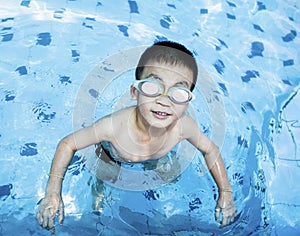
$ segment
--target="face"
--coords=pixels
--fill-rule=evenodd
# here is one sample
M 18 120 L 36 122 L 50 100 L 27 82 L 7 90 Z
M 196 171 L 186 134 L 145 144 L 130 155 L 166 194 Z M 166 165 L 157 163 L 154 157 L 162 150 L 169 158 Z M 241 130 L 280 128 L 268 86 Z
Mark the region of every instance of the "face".
M 132 87 L 132 90 L 131 90 L 133 97 L 137 99 L 138 115 L 146 122 L 151 126 L 159 128 L 166 128 L 171 125 L 179 119 L 184 113 L 188 107 L 188 103 L 179 104 L 173 101 L 169 97 L 167 94 L 168 91 L 172 91 L 173 87 L 183 87 L 187 89 L 190 89 L 193 82 L 193 74 L 191 70 L 184 66 L 180 65 L 176 65 L 164 64 L 156 62 L 150 62 L 144 69 L 142 74 L 141 79 L 149 78 L 150 77 L 156 81 L 161 84 L 164 89 L 164 93 L 160 95 L 154 97 L 146 96 L 140 93 L 136 88 Z

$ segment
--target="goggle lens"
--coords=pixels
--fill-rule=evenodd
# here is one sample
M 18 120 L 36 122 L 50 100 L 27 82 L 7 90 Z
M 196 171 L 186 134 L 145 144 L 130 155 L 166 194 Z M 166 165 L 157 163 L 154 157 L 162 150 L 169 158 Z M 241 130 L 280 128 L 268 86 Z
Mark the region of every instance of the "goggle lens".
M 172 100 L 177 103 L 185 103 L 189 102 L 191 98 L 190 95 L 189 91 L 183 88 L 173 87 L 175 88 L 170 89 L 169 93 L 170 95 L 171 100 Z
M 160 93 L 161 88 L 160 88 L 158 84 L 150 81 L 141 81 L 139 88 L 140 88 L 141 92 L 143 92 L 145 95 L 150 96 L 158 96 Z
M 134 85 L 138 90 L 140 92 L 145 96 L 154 97 L 162 95 L 164 91 L 163 85 L 156 81 L 151 79 L 143 79 L 145 80 L 140 80 L 135 83 Z M 170 88 L 167 94 L 170 99 L 175 103 L 179 104 L 183 104 L 187 103 L 192 100 L 194 96 L 191 91 L 184 87 L 174 87 Z

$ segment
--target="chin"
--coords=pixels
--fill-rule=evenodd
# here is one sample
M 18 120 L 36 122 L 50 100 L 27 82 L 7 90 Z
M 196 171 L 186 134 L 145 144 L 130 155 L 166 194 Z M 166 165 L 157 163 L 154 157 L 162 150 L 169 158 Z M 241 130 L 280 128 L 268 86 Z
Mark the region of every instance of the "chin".
M 155 119 L 157 120 L 151 120 L 153 121 L 149 122 L 150 127 L 160 129 L 166 129 L 176 122 L 175 120 L 169 118 L 167 119 L 161 120 Z

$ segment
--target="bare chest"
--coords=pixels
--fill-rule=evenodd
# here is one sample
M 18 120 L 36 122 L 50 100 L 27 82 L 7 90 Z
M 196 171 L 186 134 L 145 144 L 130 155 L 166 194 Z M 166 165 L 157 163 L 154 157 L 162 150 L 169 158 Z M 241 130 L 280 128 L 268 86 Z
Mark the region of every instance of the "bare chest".
M 170 152 L 179 142 L 178 138 L 168 137 L 158 139 L 150 140 L 147 142 L 138 142 L 125 135 L 120 135 L 119 138 L 112 142 L 113 146 L 113 152 L 119 157 L 125 161 L 132 162 L 139 162 L 156 159 L 160 158 L 164 156 Z

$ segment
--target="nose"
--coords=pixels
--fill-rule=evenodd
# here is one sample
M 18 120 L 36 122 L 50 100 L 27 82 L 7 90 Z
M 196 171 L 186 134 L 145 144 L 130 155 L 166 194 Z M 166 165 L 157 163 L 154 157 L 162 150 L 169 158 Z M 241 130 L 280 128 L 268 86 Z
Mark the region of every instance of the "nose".
M 171 101 L 168 96 L 168 95 L 163 94 L 159 96 L 156 98 L 156 103 L 161 105 L 162 106 L 167 107 L 171 106 Z

